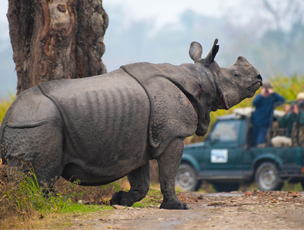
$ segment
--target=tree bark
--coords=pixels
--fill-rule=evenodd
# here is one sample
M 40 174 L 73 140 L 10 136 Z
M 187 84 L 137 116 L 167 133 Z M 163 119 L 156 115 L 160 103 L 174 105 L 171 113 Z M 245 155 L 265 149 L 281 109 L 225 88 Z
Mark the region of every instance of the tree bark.
M 7 16 L 9 24 L 10 35 L 13 52 L 13 58 L 15 63 L 18 80 L 17 87 L 17 94 L 31 87 L 40 83 L 52 80 L 81 78 L 106 73 L 106 68 L 101 59 L 105 51 L 105 46 L 103 42 L 104 35 L 108 25 L 108 17 L 102 5 L 102 0 L 83 0 L 79 1 L 75 0 L 9 0 L 9 6 Z

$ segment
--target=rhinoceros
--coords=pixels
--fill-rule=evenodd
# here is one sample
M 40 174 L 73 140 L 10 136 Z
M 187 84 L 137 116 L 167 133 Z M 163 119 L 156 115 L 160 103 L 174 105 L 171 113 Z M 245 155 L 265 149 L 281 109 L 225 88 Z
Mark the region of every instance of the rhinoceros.
M 214 59 L 219 49 L 218 40 L 216 39 L 210 52 L 205 58 L 201 58 L 202 46 L 196 42 L 191 43 L 189 54 L 195 64 L 183 64 L 178 66 L 167 64 L 138 63 L 121 66 L 118 70 L 102 75 L 80 79 L 51 81 L 40 84 L 22 92 L 13 103 L 4 117 L 0 131 L 1 157 L 3 162 L 12 167 L 18 167 L 22 161 L 31 163 L 40 184 L 50 183 L 56 178 L 62 177 L 72 181 L 78 180 L 81 185 L 103 185 L 114 181 L 127 175 L 131 188 L 129 192 L 120 191 L 112 196 L 111 204 L 130 206 L 145 197 L 149 189 L 149 160 L 157 159 L 159 166 L 159 178 L 163 200 L 160 208 L 169 209 L 189 209 L 188 205 L 180 201 L 175 195 L 175 178 L 183 152 L 183 140 L 195 133 L 200 136 L 205 135 L 210 121 L 209 112 L 221 109 L 228 109 L 245 99 L 253 96 L 262 84 L 261 74 L 243 57 L 238 57 L 236 63 L 229 68 L 220 68 Z

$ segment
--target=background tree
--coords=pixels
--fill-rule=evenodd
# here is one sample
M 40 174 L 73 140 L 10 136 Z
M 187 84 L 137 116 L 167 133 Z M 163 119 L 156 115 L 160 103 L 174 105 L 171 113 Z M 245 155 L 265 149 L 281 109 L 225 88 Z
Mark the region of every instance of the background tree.
M 18 78 L 17 89 L 17 94 L 29 88 L 42 82 L 58 79 L 66 79 L 81 78 L 106 73 L 106 68 L 101 59 L 105 51 L 103 40 L 105 32 L 108 26 L 108 17 L 102 5 L 102 0 L 83 0 L 79 1 L 71 0 L 9 0 L 9 6 L 7 16 L 9 24 L 10 35 L 13 52 L 13 57 Z
M 303 17 L 304 4 L 303 1 L 299 0 L 287 0 L 283 1 L 273 0 L 263 0 L 262 3 L 266 11 L 272 16 L 272 20 L 276 26 L 277 31 L 278 30 L 283 30 L 284 28 L 284 23 L 285 25 L 287 20 L 288 21 L 290 25 L 291 29 L 300 25 L 301 25 L 304 20 Z

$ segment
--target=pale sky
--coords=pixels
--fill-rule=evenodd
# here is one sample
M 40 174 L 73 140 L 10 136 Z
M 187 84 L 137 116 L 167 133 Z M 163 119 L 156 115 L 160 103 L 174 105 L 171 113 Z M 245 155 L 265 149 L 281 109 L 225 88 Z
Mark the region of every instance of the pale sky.
M 103 5 L 106 11 L 107 7 L 116 6 L 122 6 L 130 19 L 153 19 L 157 28 L 161 27 L 165 24 L 177 21 L 180 14 L 184 12 L 185 10 L 190 9 L 198 13 L 208 16 L 213 16 L 217 17 L 225 15 L 229 17 L 232 23 L 241 24 L 249 18 L 254 16 L 259 17 L 260 12 L 256 10 L 257 8 L 251 6 L 257 6 L 262 1 L 233 0 L 161 0 L 154 0 L 150 1 L 144 0 L 103 0 Z M 8 34 L 3 25 L 7 24 L 7 20 L 6 16 L 8 5 L 8 0 L 0 0 L 0 26 L 0 36 L 3 36 L 4 33 Z M 284 0 L 272 0 L 276 5 L 286 3 Z
M 0 23 L 7 22 L 7 18 L 6 15 L 8 7 L 8 0 L 0 0 Z
M 154 32 L 166 24 L 177 22 L 180 16 L 184 11 L 189 9 L 204 15 L 218 17 L 228 13 L 230 9 L 239 9 L 246 0 L 176 0 L 155 0 L 151 1 L 141 0 L 103 0 L 103 5 L 106 11 L 108 7 L 112 7 L 123 6 L 123 10 L 125 11 L 125 24 L 131 23 L 135 20 L 148 20 L 153 21 L 154 28 Z M 8 0 L 0 0 L 0 39 L 7 39 L 9 36 L 8 24 L 6 15 L 8 7 Z M 244 9 L 242 9 L 242 18 L 244 19 Z M 240 24 L 244 20 L 238 20 L 237 23 Z M 233 16 L 231 21 L 233 24 Z M 234 16 L 237 11 L 234 11 Z M 2 46 L 0 45 L 0 51 Z M 111 14 L 110 19 L 111 21 Z
M 106 10 L 108 6 L 115 5 L 124 5 L 126 11 L 130 10 L 130 15 L 136 19 L 154 19 L 157 27 L 161 26 L 168 23 L 177 21 L 180 14 L 184 12 L 185 10 L 190 9 L 198 13 L 201 13 L 210 16 L 221 16 L 223 4 L 227 7 L 232 7 L 240 4 L 240 0 L 228 0 L 230 1 L 216 0 L 211 1 L 209 0 L 155 0 L 151 1 L 137 0 L 104 0 L 103 3 L 105 10 Z
M 223 6 L 228 7 L 232 7 L 236 6 L 240 4 L 240 0 L 231 0 L 227 1 L 219 0 L 160 0 L 147 1 L 143 0 L 103 0 L 103 4 L 105 9 L 110 6 L 119 5 L 123 5 L 130 14 L 135 19 L 150 19 L 155 18 L 157 26 L 176 21 L 181 13 L 187 9 L 191 9 L 199 13 L 202 13 L 206 15 L 220 16 L 222 12 Z M 0 23 L 7 23 L 6 15 L 8 6 L 8 0 L 0 0 Z

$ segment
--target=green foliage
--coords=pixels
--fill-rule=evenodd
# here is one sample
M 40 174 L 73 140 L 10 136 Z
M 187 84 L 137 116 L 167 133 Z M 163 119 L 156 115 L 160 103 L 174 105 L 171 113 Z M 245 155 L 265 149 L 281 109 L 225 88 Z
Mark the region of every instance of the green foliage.
M 57 194 L 52 194 L 51 190 L 47 188 L 42 188 L 38 183 L 37 178 L 32 168 L 28 173 L 23 173 L 18 170 L 14 169 L 10 169 L 9 176 L 14 184 L 15 182 L 15 186 L 13 190 L 6 190 L 5 193 L 10 203 L 15 203 L 18 212 L 26 214 L 31 213 L 37 211 L 42 214 L 50 212 L 60 212 L 63 210 L 68 210 L 71 206 L 71 199 L 75 194 L 63 194 L 65 193 Z
M 112 189 L 114 193 L 120 191 L 121 189 L 121 185 L 116 181 L 111 183 L 109 183 L 113 186 Z M 101 186 L 101 188 L 106 189 L 107 189 L 108 185 L 105 185 Z M 123 181 L 127 179 L 125 178 L 120 179 Z
M 114 208 L 112 206 L 102 205 L 86 205 L 78 203 L 72 203 L 68 206 L 66 206 L 57 212 L 62 213 L 84 213 L 93 212 L 101 210 L 105 211 L 106 210 L 110 210 Z
M 301 183 L 293 184 L 286 182 L 285 181 L 284 185 L 281 190 L 284 191 L 290 191 L 297 192 L 301 192 L 303 191 L 303 187 L 302 187 Z
M 156 206 L 161 204 L 163 197 L 161 191 L 159 190 L 150 189 L 148 192 L 148 194 L 140 201 L 133 204 L 132 207 L 147 207 L 151 205 Z
M 4 100 L 0 101 L 0 123 L 1 123 L 4 116 L 10 106 L 14 100 L 15 100 L 16 96 L 12 94 L 10 94 L 10 99 L 6 100 Z
M 21 167 L 23 169 L 27 169 L 28 173 L 24 173 L 20 170 L 3 165 L 0 164 L 0 228 L 13 221 L 14 223 L 21 219 L 26 220 L 24 219 L 32 220 L 33 217 L 37 216 L 41 219 L 51 214 L 71 214 L 78 213 L 82 214 L 96 211 L 113 209 L 110 205 L 103 205 L 109 203 L 102 198 L 105 197 L 109 197 L 108 192 L 114 192 L 121 189 L 118 182 L 114 182 L 107 186 L 97 186 L 91 187 L 79 186 L 77 181 L 73 183 L 66 181 L 58 180 L 59 183 L 55 183 L 54 189 L 49 189 L 46 184 L 42 188 L 38 183 L 37 178 L 32 168 L 24 163 Z M 78 202 L 82 199 L 83 203 Z
M 271 78 L 271 82 L 273 85 L 275 91 L 281 95 L 287 100 L 295 100 L 298 93 L 300 92 L 304 92 L 304 75 L 297 75 L 296 73 L 290 76 L 283 75 L 274 77 L 275 78 Z

